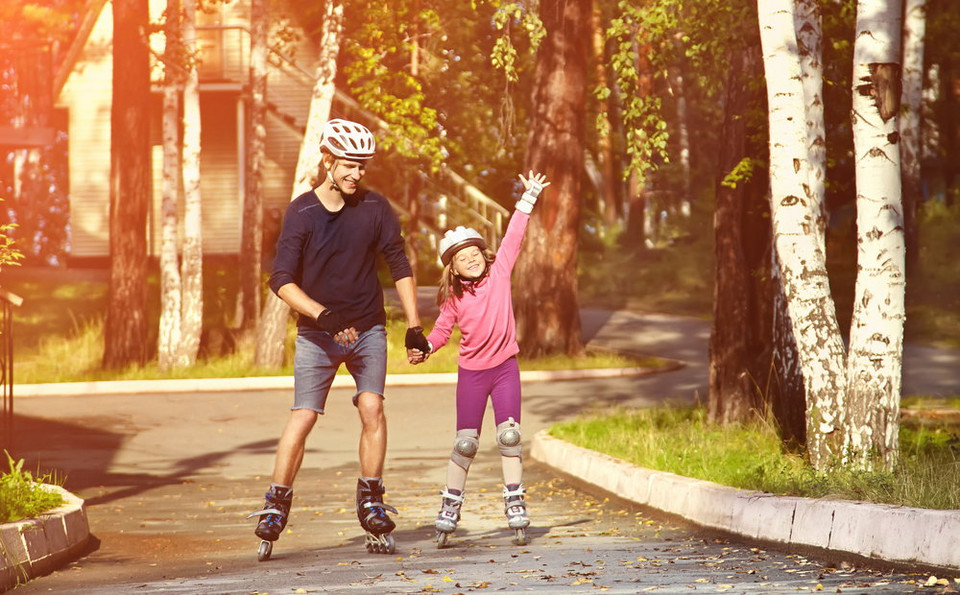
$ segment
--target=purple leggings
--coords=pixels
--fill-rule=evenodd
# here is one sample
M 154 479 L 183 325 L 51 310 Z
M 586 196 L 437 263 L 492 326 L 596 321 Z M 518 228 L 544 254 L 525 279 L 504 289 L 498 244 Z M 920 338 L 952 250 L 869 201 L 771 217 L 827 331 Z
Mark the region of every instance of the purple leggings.
M 515 356 L 493 368 L 484 370 L 470 370 L 459 367 L 456 399 L 457 407 L 457 430 L 474 429 L 480 431 L 488 395 L 492 402 L 495 421 L 498 425 L 511 417 L 518 423 L 520 422 L 521 402 L 521 391 L 519 367 Z

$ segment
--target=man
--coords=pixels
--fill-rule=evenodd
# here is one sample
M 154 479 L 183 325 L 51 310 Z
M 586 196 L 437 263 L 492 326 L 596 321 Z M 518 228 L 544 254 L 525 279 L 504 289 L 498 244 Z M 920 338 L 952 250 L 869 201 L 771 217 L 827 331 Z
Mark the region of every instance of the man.
M 377 277 L 376 254 L 382 254 L 394 281 L 408 325 L 406 348 L 426 348 L 416 304 L 416 290 L 397 217 L 384 197 L 359 187 L 368 160 L 374 156 L 376 145 L 373 134 L 360 124 L 334 118 L 326 124 L 321 143 L 321 167 L 326 176 L 319 186 L 294 199 L 286 209 L 269 284 L 272 290 L 299 315 L 294 366 L 295 396 L 289 419 L 280 438 L 270 487 L 255 532 L 261 538 L 260 559 L 268 559 L 273 545 L 285 527 L 292 500 L 292 486 L 303 459 L 306 439 L 323 410 L 333 379 L 341 364 L 346 364 L 358 387 L 353 399 L 362 424 L 359 447 L 360 469 L 357 492 L 358 519 L 367 533 L 367 551 L 393 554 L 396 545 L 390 533 L 396 526 L 386 511 L 397 512 L 383 503 L 382 473 L 387 444 L 387 425 L 383 407 L 386 366 L 386 320 L 382 288 Z

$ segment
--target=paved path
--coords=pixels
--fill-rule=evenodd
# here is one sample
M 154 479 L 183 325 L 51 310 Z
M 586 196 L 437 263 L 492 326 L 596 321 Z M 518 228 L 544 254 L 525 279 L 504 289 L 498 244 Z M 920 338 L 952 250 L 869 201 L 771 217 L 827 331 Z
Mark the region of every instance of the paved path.
M 450 385 L 388 388 L 387 405 L 391 434 L 386 478 L 388 502 L 400 508 L 397 554 L 389 556 L 366 554 L 353 508 L 358 422 L 349 400 L 352 391 L 337 389 L 331 395 L 328 412 L 313 434 L 297 486 L 293 517 L 270 562 L 257 563 L 253 524 L 244 514 L 260 507 L 272 465 L 275 441 L 286 418 L 291 396 L 285 391 L 82 396 L 25 398 L 17 402 L 17 456 L 67 472 L 66 487 L 87 500 L 91 531 L 99 541 L 98 547 L 70 566 L 19 588 L 18 593 L 310 593 L 535 592 L 590 593 L 685 592 L 788 593 L 810 590 L 864 593 L 937 592 L 918 585 L 930 576 L 921 572 L 868 570 L 824 554 L 787 553 L 739 540 L 730 540 L 607 498 L 541 465 L 530 463 L 526 477 L 533 521 L 531 544 L 515 547 L 502 519 L 496 449 L 487 430 L 471 474 L 462 528 L 446 550 L 434 548 L 432 525 L 453 431 L 453 395 Z M 705 393 L 707 324 L 698 321 L 585 311 L 583 334 L 605 344 L 689 361 L 684 369 L 652 376 L 525 384 L 523 431 L 527 435 L 592 407 L 650 405 L 668 399 L 691 400 Z

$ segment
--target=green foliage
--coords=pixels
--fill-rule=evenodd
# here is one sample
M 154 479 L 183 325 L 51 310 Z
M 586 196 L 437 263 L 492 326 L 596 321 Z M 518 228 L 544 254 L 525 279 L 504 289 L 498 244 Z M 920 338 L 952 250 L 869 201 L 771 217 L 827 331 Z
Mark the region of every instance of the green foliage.
M 549 433 L 579 446 L 604 453 L 650 469 L 665 471 L 734 487 L 777 494 L 848 499 L 936 509 L 954 509 L 960 507 L 960 493 L 956 489 L 955 473 L 951 472 L 960 462 L 960 429 L 901 429 L 902 458 L 896 473 L 869 473 L 842 471 L 825 475 L 818 474 L 800 457 L 784 452 L 775 428 L 763 423 L 718 425 L 708 422 L 706 411 L 703 407 L 657 407 L 652 409 L 598 411 L 552 427 Z
M 0 224 L 0 270 L 5 266 L 19 266 L 19 260 L 23 259 L 23 254 L 14 246 L 15 242 L 8 234 L 18 225 L 11 223 Z M 3 198 L 0 198 L 0 202 L 2 202 Z
M 445 156 L 437 109 L 431 106 L 413 62 L 415 55 L 419 56 L 423 39 L 437 35 L 438 12 L 428 6 L 416 12 L 408 2 L 366 4 L 352 15 L 363 15 L 363 19 L 347 19 L 346 25 L 350 28 L 344 36 L 345 59 L 342 71 L 354 98 L 388 124 L 387 134 L 379 134 L 382 148 L 394 150 L 400 156 L 419 159 L 432 170 L 438 169 Z
M 748 157 L 743 157 L 732 170 L 726 174 L 721 183 L 724 187 L 736 188 L 741 183 L 747 183 L 752 179 L 756 165 L 756 159 Z
M 528 36 L 531 52 L 535 52 L 546 33 L 544 26 L 538 15 L 531 11 L 525 2 L 503 2 L 495 0 L 490 3 L 496 8 L 493 20 L 494 28 L 501 33 L 495 43 L 490 55 L 491 64 L 497 69 L 502 71 L 508 82 L 516 82 L 520 79 L 517 67 L 518 53 L 512 39 L 512 33 L 517 27 Z
M 36 478 L 28 471 L 23 470 L 24 459 L 15 462 L 8 452 L 4 451 L 9 465 L 9 471 L 0 475 L 0 523 L 10 522 L 34 517 L 44 512 L 60 506 L 63 502 L 61 494 L 43 489 L 43 484 L 58 484 L 51 475 L 46 475 Z

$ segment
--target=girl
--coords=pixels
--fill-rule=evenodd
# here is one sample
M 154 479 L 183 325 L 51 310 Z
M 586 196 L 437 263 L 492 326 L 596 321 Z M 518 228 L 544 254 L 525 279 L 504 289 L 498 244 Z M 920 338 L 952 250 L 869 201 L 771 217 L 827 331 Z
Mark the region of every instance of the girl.
M 443 547 L 459 521 L 468 470 L 478 449 L 482 421 L 488 395 L 492 403 L 496 424 L 496 440 L 501 456 L 504 487 L 503 494 L 508 526 L 516 532 L 516 542 L 520 545 L 526 543 L 526 528 L 530 523 L 526 510 L 522 483 L 521 438 L 520 428 L 521 406 L 520 378 L 516 355 L 519 351 L 516 337 L 510 278 L 532 209 L 543 187 L 549 185 L 544 175 L 529 171 L 529 179 L 519 176 L 525 190 L 518 202 L 497 254 L 490 251 L 481 235 L 473 229 L 461 226 L 446 232 L 439 244 L 439 256 L 444 267 L 437 299 L 440 312 L 433 330 L 427 337 L 428 351 L 411 350 L 410 363 L 420 363 L 447 343 L 454 325 L 458 325 L 461 331 L 457 393 L 457 432 L 448 468 L 446 489 L 442 493 L 442 506 L 435 523 L 438 547 Z

